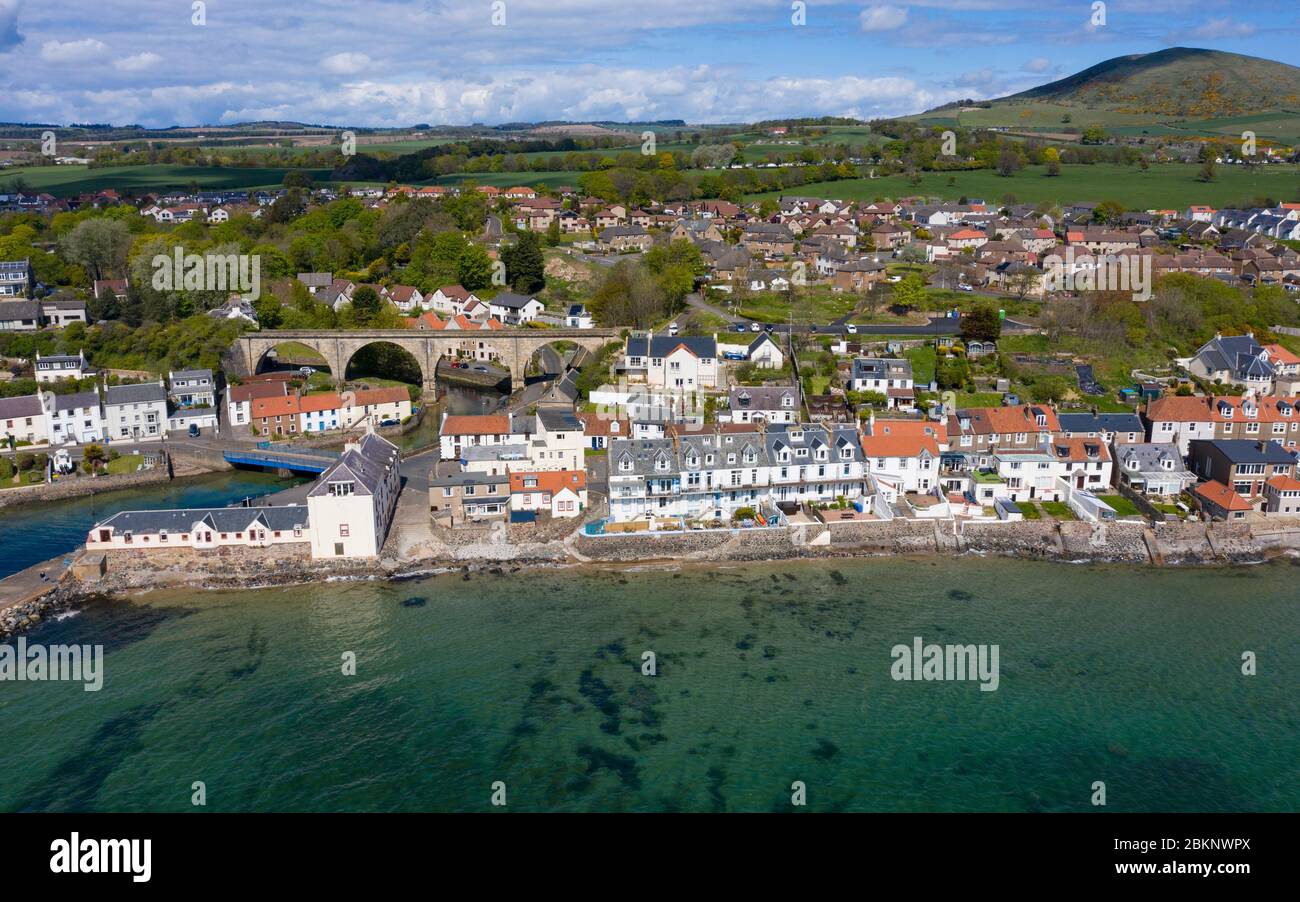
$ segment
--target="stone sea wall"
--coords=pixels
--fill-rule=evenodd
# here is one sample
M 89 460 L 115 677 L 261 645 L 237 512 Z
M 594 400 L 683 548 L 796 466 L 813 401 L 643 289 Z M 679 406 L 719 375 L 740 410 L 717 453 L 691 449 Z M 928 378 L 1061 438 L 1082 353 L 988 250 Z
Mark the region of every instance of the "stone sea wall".
M 0 491 L 0 508 L 20 504 L 54 501 L 104 492 L 168 482 L 171 478 L 165 465 L 154 469 L 122 474 L 65 478 L 53 483 L 11 488 Z

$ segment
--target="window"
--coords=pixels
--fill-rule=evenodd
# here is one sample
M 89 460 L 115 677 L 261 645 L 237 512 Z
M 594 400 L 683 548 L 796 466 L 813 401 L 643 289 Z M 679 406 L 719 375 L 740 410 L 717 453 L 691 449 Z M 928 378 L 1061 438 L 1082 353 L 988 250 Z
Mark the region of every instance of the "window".
M 333 482 L 329 483 L 328 491 L 330 495 L 338 497 L 347 496 L 354 494 L 355 488 L 354 482 L 349 481 L 344 482 Z

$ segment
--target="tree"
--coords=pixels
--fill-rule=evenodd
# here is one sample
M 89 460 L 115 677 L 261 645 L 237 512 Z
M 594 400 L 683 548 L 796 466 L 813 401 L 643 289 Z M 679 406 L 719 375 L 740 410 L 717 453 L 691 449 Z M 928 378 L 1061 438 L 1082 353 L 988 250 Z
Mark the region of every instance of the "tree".
M 83 459 L 85 463 L 89 465 L 89 472 L 95 473 L 99 468 L 100 464 L 106 460 L 107 456 L 102 446 L 93 443 L 85 446 L 83 450 Z
M 468 290 L 473 291 L 480 290 L 488 287 L 491 282 L 492 261 L 483 247 L 476 244 L 471 244 L 462 252 L 458 261 L 457 271 L 459 284 Z
M 976 340 L 983 341 L 995 341 L 1000 337 L 1002 322 L 998 311 L 991 304 L 981 303 L 961 317 L 960 324 L 960 332 L 964 341 L 968 342 Z
M 1009 177 L 1022 168 L 1023 164 L 1019 152 L 1013 146 L 1005 145 L 999 153 L 997 164 L 997 175 L 1004 177 Z
M 664 317 L 667 305 L 663 290 L 647 267 L 634 260 L 622 260 L 607 272 L 593 296 L 591 305 L 595 316 L 605 325 L 629 325 L 637 329 L 647 328 Z
M 1213 158 L 1207 158 L 1203 163 L 1197 175 L 1197 181 L 1204 183 L 1209 183 L 1214 181 L 1216 177 L 1216 165 Z
M 538 235 L 532 232 L 523 232 L 514 245 L 502 249 L 501 258 L 505 265 L 507 281 L 514 290 L 522 294 L 532 294 L 545 287 L 545 265 Z
M 60 241 L 60 249 L 68 259 L 84 267 L 92 279 L 97 280 L 104 278 L 111 272 L 120 272 L 124 266 L 132 243 L 132 237 L 126 224 L 122 221 L 97 217 L 83 220 Z
M 1060 175 L 1061 169 L 1061 165 L 1060 152 L 1054 147 L 1048 147 L 1043 151 L 1042 158 L 1046 168 L 1046 175 L 1049 177 L 1056 177 Z
M 382 306 L 382 302 L 377 292 L 371 287 L 367 285 L 362 285 L 355 289 L 351 302 L 353 313 L 358 323 L 368 324 L 374 321 L 379 315 Z
M 893 303 L 897 306 L 908 309 L 915 309 L 923 306 L 927 298 L 927 294 L 923 278 L 919 274 L 911 273 L 893 285 Z
M 1104 144 L 1108 139 L 1105 129 L 1098 125 L 1093 125 L 1084 129 L 1081 135 L 1081 143 L 1086 144 Z

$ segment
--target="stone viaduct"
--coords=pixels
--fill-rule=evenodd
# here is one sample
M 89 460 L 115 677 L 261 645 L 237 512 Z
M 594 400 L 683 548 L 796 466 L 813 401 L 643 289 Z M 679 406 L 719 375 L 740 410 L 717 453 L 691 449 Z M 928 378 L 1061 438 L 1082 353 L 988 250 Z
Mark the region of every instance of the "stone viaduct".
M 385 342 L 406 350 L 419 363 L 426 393 L 435 389 L 437 364 L 441 358 L 482 348 L 496 352 L 499 362 L 510 367 L 512 378 L 521 384 L 530 358 L 544 346 L 562 341 L 579 346 L 594 354 L 609 342 L 619 340 L 619 332 L 614 329 L 538 329 L 525 328 L 487 331 L 431 330 L 348 330 L 344 331 L 272 330 L 244 333 L 232 344 L 226 366 L 236 374 L 250 375 L 256 373 L 267 352 L 283 342 L 295 342 L 314 349 L 325 359 L 335 380 L 341 381 L 345 376 L 349 362 L 358 351 L 370 344 Z

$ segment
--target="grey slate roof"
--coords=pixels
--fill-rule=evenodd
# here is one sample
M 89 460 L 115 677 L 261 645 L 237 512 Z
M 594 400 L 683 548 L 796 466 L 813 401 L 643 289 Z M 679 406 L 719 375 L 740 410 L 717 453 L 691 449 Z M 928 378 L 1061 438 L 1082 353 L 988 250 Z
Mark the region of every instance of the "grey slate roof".
M 90 391 L 67 394 L 61 394 L 55 395 L 55 411 L 61 411 L 86 408 L 99 409 L 100 401 L 98 393 Z
M 116 405 L 138 403 L 165 402 L 167 398 L 166 390 L 156 382 L 110 386 L 106 390 L 105 405 Z
M 1261 358 L 1262 347 L 1252 336 L 1243 335 L 1218 337 L 1208 342 L 1196 354 L 1211 372 L 1228 371 L 1236 378 L 1267 378 L 1273 376 L 1274 368 L 1266 358 Z
M 140 533 L 157 533 L 164 528 L 170 533 L 190 533 L 195 523 L 201 523 L 218 532 L 241 532 L 256 524 L 271 530 L 289 530 L 306 527 L 308 523 L 308 509 L 305 505 L 289 506 L 212 508 L 130 511 L 120 512 L 95 525 L 92 529 L 113 528 L 118 534 L 128 531 Z
M 1208 440 L 1196 439 L 1191 444 L 1194 453 L 1197 445 L 1214 447 L 1219 450 L 1226 459 L 1234 464 L 1296 464 L 1296 458 L 1282 446 L 1272 441 L 1263 441 L 1252 439 Z
M 1058 418 L 1062 431 L 1073 433 L 1132 433 L 1143 434 L 1145 430 L 1137 414 L 1126 414 L 1114 413 L 1104 414 L 1082 413 L 1058 413 Z
M 658 334 L 651 336 L 630 336 L 627 341 L 627 355 L 632 356 L 662 358 L 667 356 L 680 345 L 685 347 L 699 358 L 713 358 L 717 356 L 716 340 L 710 336 L 672 336 L 665 334 Z
M 43 414 L 43 409 L 39 398 L 36 394 L 5 398 L 0 398 L 0 420 L 39 416 Z
M 31 319 L 39 318 L 41 306 L 39 301 L 0 301 L 0 321 Z
M 309 497 L 329 494 L 329 483 L 352 479 L 357 485 L 356 494 L 374 494 L 382 482 L 389 463 L 395 461 L 397 454 L 396 446 L 374 433 L 367 433 L 356 445 L 345 450 L 339 459 L 321 474 L 316 485 L 308 492 Z
M 583 426 L 572 410 L 565 407 L 538 407 L 537 416 L 544 428 L 549 432 L 564 431 L 570 431 L 579 432 L 583 431 Z
M 1168 475 L 1189 474 L 1176 445 L 1169 443 L 1117 443 L 1115 447 L 1115 463 L 1126 472 L 1134 472 L 1130 466 L 1131 461 L 1137 461 L 1136 473 L 1156 473 Z M 1173 467 L 1167 470 L 1164 466 L 1163 461 L 1170 461 Z
M 508 292 L 504 292 L 491 299 L 488 303 L 491 305 L 501 306 L 510 309 L 520 310 L 535 299 L 530 296 L 526 296 Z

